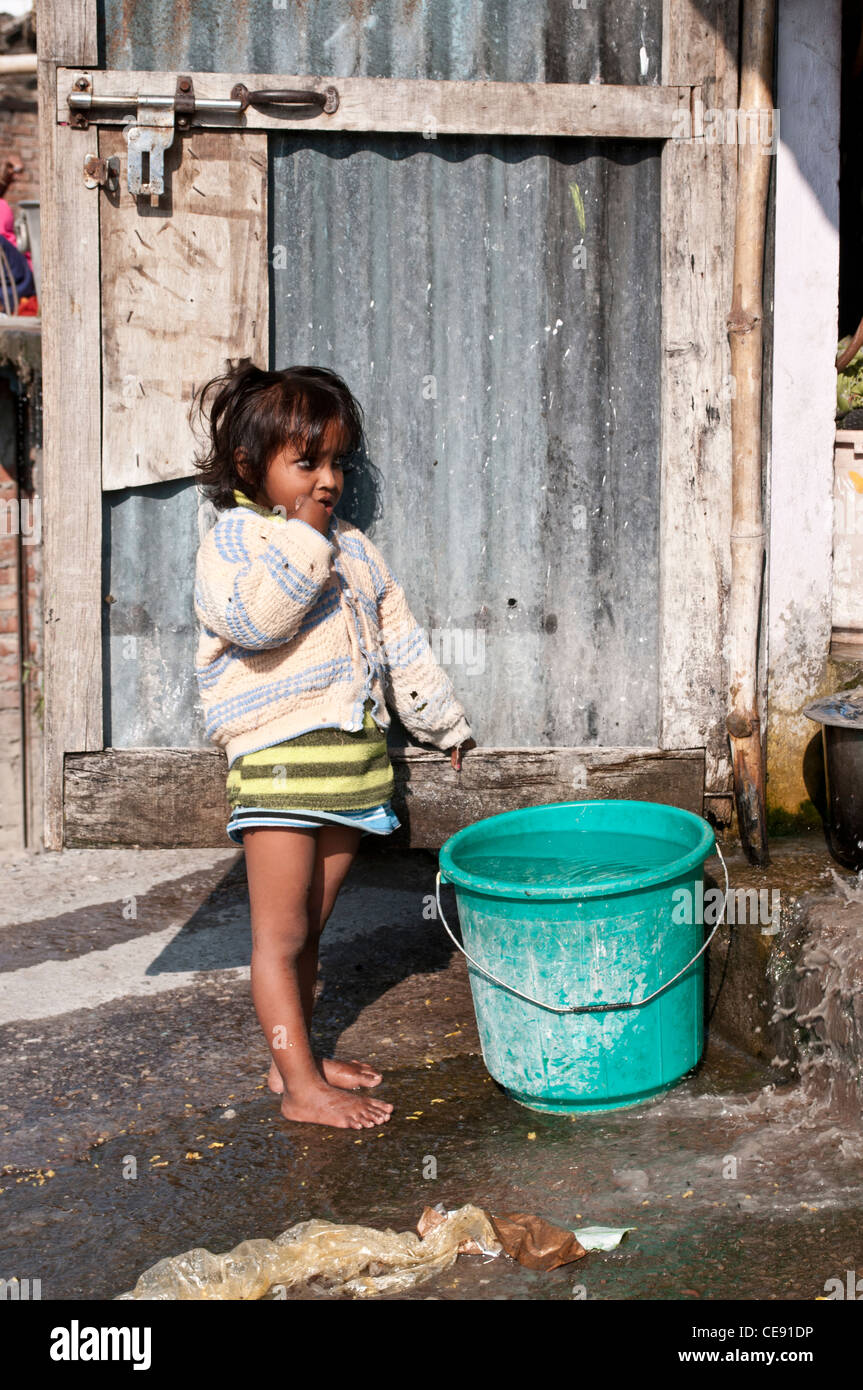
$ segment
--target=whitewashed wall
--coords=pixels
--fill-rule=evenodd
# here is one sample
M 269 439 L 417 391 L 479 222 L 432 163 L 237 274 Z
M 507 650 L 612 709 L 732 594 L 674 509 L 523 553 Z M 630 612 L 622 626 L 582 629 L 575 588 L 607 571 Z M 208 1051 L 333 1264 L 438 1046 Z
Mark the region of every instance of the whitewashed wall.
M 768 794 L 771 802 L 793 809 L 808 795 L 802 779 L 802 753 L 817 729 L 801 712 L 804 705 L 822 691 L 831 636 L 832 498 L 839 256 L 839 161 L 841 0 L 782 0 L 778 6 L 777 101 L 780 113 L 780 143 L 777 151 L 772 408 L 772 454 L 769 465 L 768 666 L 769 677 Z

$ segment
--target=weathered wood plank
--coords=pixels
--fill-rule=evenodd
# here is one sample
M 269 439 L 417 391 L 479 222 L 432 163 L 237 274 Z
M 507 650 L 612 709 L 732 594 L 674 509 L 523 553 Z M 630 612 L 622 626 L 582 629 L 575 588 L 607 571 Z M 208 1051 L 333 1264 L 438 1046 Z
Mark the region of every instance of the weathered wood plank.
M 706 751 L 706 788 L 713 816 L 723 824 L 730 819 L 732 779 L 726 728 L 728 669 L 724 651 L 725 599 L 730 581 L 731 475 L 730 405 L 732 390 L 726 320 L 731 303 L 732 285 L 736 145 L 692 139 L 669 139 L 662 153 L 662 272 L 663 344 L 662 362 L 661 673 L 662 746 L 667 749 L 703 744 Z M 705 109 L 736 106 L 736 8 L 692 0 L 666 0 L 663 25 L 665 35 L 663 81 L 700 87 Z
M 664 0 L 662 28 L 662 79 L 664 84 L 682 84 L 697 83 L 715 75 L 716 68 L 717 30 L 720 19 L 718 14 L 719 0 Z
M 232 87 L 240 82 L 250 90 L 303 88 L 319 91 L 334 85 L 339 95 L 339 107 L 330 115 L 306 108 L 259 109 L 249 106 L 243 114 L 196 112 L 191 129 L 203 126 L 265 131 L 293 129 L 424 133 L 428 138 L 450 134 L 513 134 L 658 139 L 668 138 L 676 127 L 676 113 L 690 104 L 689 86 L 443 81 L 286 74 L 233 74 L 192 72 L 196 97 L 229 99 Z M 91 72 L 94 96 L 174 95 L 178 73 L 114 70 Z M 56 107 L 57 121 L 69 120 L 68 96 L 84 68 L 70 68 L 60 72 Z M 98 122 L 124 123 L 134 108 L 98 110 Z
M 44 843 L 46 849 L 60 849 L 63 842 L 63 758 L 65 750 L 102 748 L 100 411 L 98 199 L 82 183 L 84 157 L 94 149 L 94 134 L 55 123 L 57 62 L 97 62 L 96 0 L 40 0 L 38 34 L 38 79 L 42 268 L 40 306 L 42 323 L 43 467 L 44 651 Z
M 98 61 L 97 0 L 38 0 L 37 41 L 38 60 L 56 64 L 68 64 L 95 65 Z M 54 108 L 53 92 L 51 102 L 46 111 Z M 40 92 L 40 111 L 42 110 Z
M 229 359 L 248 356 L 260 366 L 268 367 L 267 134 L 203 131 L 176 137 L 165 159 L 166 193 L 157 208 L 129 193 L 126 178 L 128 146 L 120 130 L 99 129 L 99 157 L 119 159 L 119 188 L 101 195 L 103 417 L 102 484 L 104 489 L 138 486 L 193 475 L 196 444 L 187 416 L 196 388 L 227 368 Z
M 457 830 L 480 819 L 512 809 L 558 801 L 617 798 L 662 802 L 703 814 L 704 754 L 702 749 L 665 751 L 648 748 L 479 748 L 464 755 L 462 771 L 456 774 L 447 757 L 436 751 L 410 747 L 389 750 L 397 784 L 392 803 L 403 827 L 391 839 L 403 847 L 437 848 Z M 145 848 L 231 846 L 224 828 L 230 813 L 225 794 L 226 758 L 222 751 L 156 748 L 67 755 L 65 780 L 66 844 L 70 846 L 130 845 Z

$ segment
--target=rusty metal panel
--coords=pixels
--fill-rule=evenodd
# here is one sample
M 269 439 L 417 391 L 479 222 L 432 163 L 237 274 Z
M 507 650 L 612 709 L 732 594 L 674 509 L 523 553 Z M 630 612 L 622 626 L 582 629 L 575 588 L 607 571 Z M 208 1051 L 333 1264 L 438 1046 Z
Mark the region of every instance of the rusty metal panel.
M 194 562 L 198 544 L 198 495 L 195 483 L 174 481 L 137 489 L 122 489 L 103 492 L 103 672 L 105 747 L 210 747 L 204 735 L 194 672 L 197 627 L 193 608 Z
M 525 0 L 434 0 L 434 4 L 405 0 L 279 0 L 193 0 L 98 0 L 100 65 L 115 68 L 188 71 L 248 71 L 448 80 L 648 84 L 660 83 L 662 0 L 586 0 L 582 8 L 571 0 L 551 0 L 536 5 Z
M 656 145 L 521 138 L 283 137 L 271 140 L 273 307 L 277 367 L 308 362 L 335 367 L 366 408 L 372 466 L 338 508 L 373 536 L 397 572 L 485 745 L 650 744 L 658 738 L 660 270 L 659 149 Z

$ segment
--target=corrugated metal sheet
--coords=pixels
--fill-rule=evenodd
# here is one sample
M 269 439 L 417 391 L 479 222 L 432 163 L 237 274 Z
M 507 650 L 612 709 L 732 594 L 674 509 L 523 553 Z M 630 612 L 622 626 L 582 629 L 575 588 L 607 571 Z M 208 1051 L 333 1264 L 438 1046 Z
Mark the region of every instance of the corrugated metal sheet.
M 234 0 L 99 0 L 100 59 L 107 67 L 158 70 L 326 74 L 340 76 L 551 82 L 660 83 L 662 0 L 585 0 L 583 8 L 564 0 L 396 0 Z
M 446 664 L 485 744 L 637 743 L 656 737 L 659 311 L 658 150 L 567 141 L 388 138 L 329 140 L 281 136 L 272 140 L 273 247 L 285 247 L 286 270 L 274 270 L 276 366 L 307 362 L 332 366 L 344 376 L 367 410 L 373 462 L 381 475 L 347 514 L 370 530 L 404 583 L 422 625 L 461 634 L 466 649 L 483 642 L 485 653 Z M 579 202 L 583 203 L 588 267 L 578 265 Z
M 174 482 L 143 488 L 103 492 L 103 628 L 105 745 L 116 747 L 187 747 L 206 746 L 198 710 L 194 663 L 197 629 L 193 607 L 194 561 L 198 543 L 198 495 L 194 483 Z
M 639 744 L 657 741 L 660 277 L 659 145 L 547 139 L 286 134 L 271 137 L 271 253 L 276 251 L 271 315 L 275 366 L 317 362 L 343 374 L 366 410 L 372 467 L 338 508 L 379 543 L 403 584 L 485 745 Z M 314 4 L 277 8 L 106 4 L 109 65 L 238 71 L 321 70 L 341 74 L 554 80 L 657 81 L 661 5 L 554 6 L 550 25 L 533 6 L 505 4 L 453 8 L 461 27 L 438 5 L 371 10 Z M 108 494 L 106 505 L 109 588 L 111 738 L 113 745 L 205 744 L 193 680 L 192 572 L 197 541 L 196 488 L 192 484 Z M 117 653 L 131 631 L 146 633 L 144 669 Z

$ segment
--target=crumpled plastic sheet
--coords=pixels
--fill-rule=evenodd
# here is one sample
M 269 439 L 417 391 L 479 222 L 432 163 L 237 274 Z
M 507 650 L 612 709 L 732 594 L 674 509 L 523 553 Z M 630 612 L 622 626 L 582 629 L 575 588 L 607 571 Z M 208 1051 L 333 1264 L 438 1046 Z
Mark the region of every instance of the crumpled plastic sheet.
M 160 1261 L 140 1276 L 133 1289 L 117 1296 L 117 1300 L 259 1300 L 273 1288 L 292 1289 L 303 1286 L 316 1293 L 362 1297 L 407 1291 L 442 1273 L 455 1263 L 461 1245 L 495 1256 L 502 1251 L 487 1213 L 470 1204 L 454 1210 L 422 1237 L 413 1232 L 382 1231 L 357 1225 L 344 1225 L 318 1219 L 298 1223 L 274 1239 L 246 1240 L 221 1256 L 200 1247 Z
M 620 1243 L 628 1232 L 637 1229 L 636 1227 L 615 1228 L 595 1225 L 579 1229 L 574 1231 L 575 1236 L 585 1251 L 597 1250 L 602 1251 L 609 1251 L 618 1247 Z

